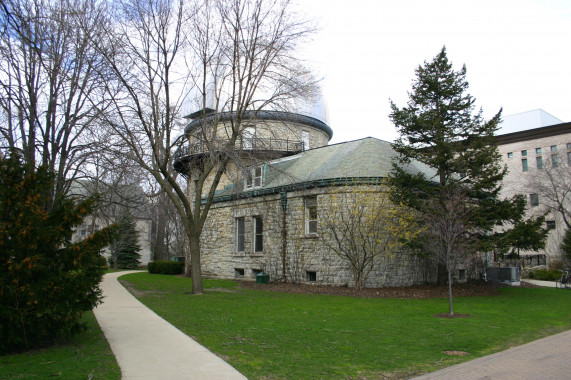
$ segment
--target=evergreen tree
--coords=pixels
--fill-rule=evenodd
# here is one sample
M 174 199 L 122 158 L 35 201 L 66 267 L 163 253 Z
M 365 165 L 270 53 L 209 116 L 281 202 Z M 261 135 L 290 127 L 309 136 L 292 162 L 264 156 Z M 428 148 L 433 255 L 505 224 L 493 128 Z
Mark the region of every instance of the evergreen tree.
M 119 222 L 118 239 L 111 247 L 112 251 L 112 255 L 110 261 L 114 268 L 125 269 L 131 269 L 136 268 L 140 263 L 140 246 L 138 242 L 138 232 L 136 229 L 136 224 L 131 214 L 125 212 L 122 216 Z
M 567 229 L 563 240 L 561 243 L 560 247 L 564 256 L 568 259 L 571 259 L 571 229 Z
M 13 153 L 9 158 L 0 158 L 0 327 L 0 353 L 25 349 L 71 335 L 81 330 L 80 318 L 83 312 L 90 310 L 100 302 L 102 296 L 98 286 L 102 276 L 98 253 L 112 238 L 115 227 L 104 229 L 77 243 L 71 242 L 73 231 L 95 207 L 95 197 L 78 202 L 60 197 L 52 198 L 54 175 L 44 166 L 35 169 L 32 165 L 23 165 L 18 154 Z
M 545 234 L 541 227 L 542 218 L 523 220 L 526 202 L 522 194 L 509 199 L 500 199 L 501 182 L 507 170 L 502 164 L 493 135 L 501 119 L 501 110 L 489 121 L 484 120 L 481 109 L 475 113 L 475 99 L 467 93 L 469 85 L 466 79 L 466 66 L 457 71 L 453 70 L 444 46 L 434 60 L 416 68 L 416 74 L 406 107 L 400 108 L 392 101 L 390 117 L 401 136 L 392 146 L 401 156 L 393 164 L 391 197 L 394 202 L 402 203 L 417 210 L 428 226 L 461 224 L 461 228 L 454 228 L 455 233 L 445 238 L 444 231 L 429 227 L 411 246 L 420 247 L 424 252 L 440 258 L 441 268 L 448 272 L 448 281 L 450 288 L 450 313 L 453 314 L 452 304 L 451 273 L 455 268 L 450 263 L 459 263 L 458 255 L 468 256 L 479 251 L 498 250 L 502 253 L 511 248 L 539 249 L 544 243 Z M 406 169 L 411 160 L 419 161 L 433 170 L 433 177 Z M 539 240 L 522 239 L 521 233 L 528 232 L 532 229 Z M 435 241 L 439 244 L 429 244 Z M 456 223 L 451 223 L 456 218 Z

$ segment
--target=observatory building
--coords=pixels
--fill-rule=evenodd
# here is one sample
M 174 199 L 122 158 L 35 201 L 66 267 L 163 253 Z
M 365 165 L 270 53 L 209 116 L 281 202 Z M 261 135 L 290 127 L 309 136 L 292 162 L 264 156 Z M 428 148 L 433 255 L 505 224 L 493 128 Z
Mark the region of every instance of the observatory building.
M 296 113 L 275 110 L 249 111 L 241 117 L 241 134 L 233 141 L 228 141 L 234 118 L 230 113 L 216 113 L 211 109 L 204 109 L 189 115 L 190 121 L 185 129 L 186 145 L 176 153 L 175 169 L 189 179 L 189 197 L 195 198 L 194 182 L 206 165 L 214 164 L 223 157 L 228 160 L 228 165 L 217 189 L 201 238 L 202 271 L 204 275 L 221 278 L 241 278 L 254 280 L 259 273 L 264 272 L 273 280 L 353 286 L 355 282 L 351 264 L 331 250 L 322 231 L 322 218 L 326 210 L 340 195 L 340 189 L 349 189 L 352 194 L 368 194 L 382 190 L 382 181 L 390 173 L 392 156 L 396 155 L 388 142 L 370 138 L 331 145 L 327 145 L 334 133 L 327 123 L 326 106 L 320 97 L 316 102 L 301 105 Z M 436 270 L 427 260 L 403 251 L 392 256 L 380 255 L 373 260 L 365 285 L 369 287 L 414 285 L 435 281 Z M 413 171 L 428 171 L 419 163 L 412 162 L 408 169 Z

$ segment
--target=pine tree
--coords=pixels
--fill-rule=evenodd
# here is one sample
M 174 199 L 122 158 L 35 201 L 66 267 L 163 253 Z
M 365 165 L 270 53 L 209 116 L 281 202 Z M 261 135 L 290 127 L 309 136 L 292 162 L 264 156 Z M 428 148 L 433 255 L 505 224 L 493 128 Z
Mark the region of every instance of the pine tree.
M 564 256 L 568 259 L 571 259 L 571 229 L 567 229 L 565 233 L 565 235 L 561 244 L 560 247 Z
M 111 241 L 116 227 L 110 227 L 97 232 L 80 242 L 72 242 L 73 231 L 95 207 L 96 198 L 89 198 L 78 202 L 59 196 L 53 199 L 54 175 L 44 166 L 37 168 L 24 164 L 16 152 L 7 158 L 0 157 L 0 327 L 0 352 L 26 349 L 41 344 L 49 343 L 59 338 L 67 337 L 81 330 L 80 318 L 83 312 L 90 310 L 100 302 L 101 294 L 99 289 L 102 273 L 99 263 L 99 251 Z
M 138 237 L 139 233 L 136 229 L 136 224 L 131 214 L 125 212 L 122 216 L 119 222 L 118 239 L 112 246 L 112 250 L 113 252 L 111 261 L 115 268 L 124 269 L 135 269 L 140 263 L 140 246 L 138 242 Z
M 441 268 L 448 272 L 450 300 L 450 314 L 453 314 L 452 302 L 451 273 L 455 269 L 453 263 L 457 263 L 477 252 L 496 250 L 502 253 L 511 248 L 540 248 L 545 241 L 540 218 L 524 220 L 526 202 L 522 194 L 509 199 L 500 199 L 502 180 L 507 170 L 501 163 L 501 159 L 493 136 L 501 119 L 501 110 L 488 121 L 484 120 L 481 109 L 475 113 L 475 99 L 467 93 L 469 85 L 466 79 L 466 66 L 456 72 L 448 60 L 444 46 L 434 60 L 416 68 L 416 76 L 406 107 L 400 108 L 392 101 L 390 117 L 401 136 L 392 146 L 401 155 L 393 165 L 391 176 L 391 197 L 393 201 L 414 208 L 427 225 L 427 230 L 411 246 L 419 247 L 426 253 L 440 260 Z M 413 160 L 420 161 L 433 171 L 434 177 L 410 170 L 406 166 Z M 521 234 L 531 229 L 540 240 L 522 239 Z M 444 225 L 451 228 L 436 228 Z

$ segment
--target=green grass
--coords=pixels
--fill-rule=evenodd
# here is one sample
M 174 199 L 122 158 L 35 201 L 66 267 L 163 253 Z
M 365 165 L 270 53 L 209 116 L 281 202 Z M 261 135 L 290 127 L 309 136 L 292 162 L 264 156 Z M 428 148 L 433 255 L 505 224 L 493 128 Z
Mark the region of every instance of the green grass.
M 350 297 L 276 293 L 239 288 L 236 282 L 220 280 L 204 280 L 206 294 L 198 296 L 190 295 L 191 279 L 143 273 L 123 276 L 138 292 L 140 300 L 168 321 L 219 355 L 251 379 L 325 379 L 404 377 L 427 372 L 485 355 L 571 328 L 571 292 L 558 289 L 534 288 L 502 288 L 499 296 L 455 298 L 455 313 L 470 313 L 470 318 L 445 319 L 435 318 L 435 314 L 447 312 L 447 299 L 410 300 L 354 298 Z M 443 350 L 467 351 L 471 355 L 462 357 L 444 355 Z
M 121 373 L 114 356 L 92 312 L 87 312 L 82 319 L 87 325 L 87 330 L 62 344 L 41 349 L 15 354 L 0 356 L 0 379 L 45 379 L 49 378 L 72 379 L 121 379 Z

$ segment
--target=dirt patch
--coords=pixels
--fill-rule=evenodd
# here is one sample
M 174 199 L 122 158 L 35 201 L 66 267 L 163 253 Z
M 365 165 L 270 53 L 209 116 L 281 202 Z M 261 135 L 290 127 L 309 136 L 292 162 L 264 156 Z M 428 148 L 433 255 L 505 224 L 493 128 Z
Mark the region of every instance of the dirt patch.
M 470 314 L 465 314 L 457 313 L 450 315 L 452 314 L 447 313 L 444 313 L 440 314 L 436 314 L 435 317 L 440 318 L 450 319 L 461 318 L 465 318 L 470 317 Z
M 454 356 L 463 356 L 470 355 L 468 352 L 452 350 L 453 351 L 442 351 L 443 354 Z
M 281 283 L 259 284 L 253 282 L 241 281 L 239 285 L 243 288 L 280 292 L 313 294 L 336 295 L 370 298 L 424 299 L 427 298 L 443 298 L 448 297 L 448 290 L 447 286 L 428 285 L 420 285 L 405 287 L 395 287 L 369 288 L 358 290 L 353 289 L 355 288 L 304 284 Z M 453 286 L 453 297 L 491 296 L 500 294 L 497 292 L 498 285 L 491 283 L 480 283 L 476 284 L 457 284 Z

